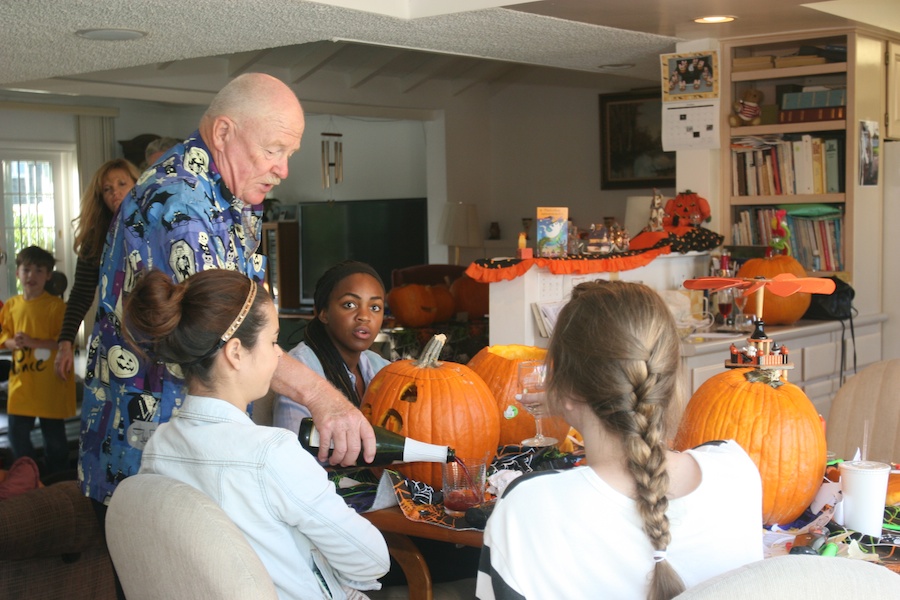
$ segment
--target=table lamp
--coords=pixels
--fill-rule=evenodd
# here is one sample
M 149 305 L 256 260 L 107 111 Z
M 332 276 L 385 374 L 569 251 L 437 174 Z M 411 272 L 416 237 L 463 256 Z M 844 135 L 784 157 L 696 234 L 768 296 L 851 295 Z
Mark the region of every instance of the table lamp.
M 483 245 L 483 236 L 481 235 L 477 209 L 477 205 L 459 202 L 445 204 L 440 225 L 438 242 L 453 247 L 455 251 L 453 264 L 459 264 L 460 247 L 478 247 Z

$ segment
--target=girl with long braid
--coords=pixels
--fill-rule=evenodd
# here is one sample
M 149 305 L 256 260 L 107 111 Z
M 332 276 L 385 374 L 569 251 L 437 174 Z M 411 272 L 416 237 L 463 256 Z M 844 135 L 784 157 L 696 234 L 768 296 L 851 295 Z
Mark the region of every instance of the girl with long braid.
M 591 282 L 578 285 L 559 316 L 548 350 L 548 405 L 561 414 L 584 436 L 586 465 L 552 474 L 521 477 L 506 489 L 487 524 L 477 583 L 477 598 L 642 598 L 668 600 L 701 581 L 763 557 L 761 480 L 751 458 L 734 441 L 716 442 L 678 454 L 667 447 L 681 414 L 680 343 L 671 314 L 662 299 L 647 286 L 622 282 Z
M 288 353 L 328 380 L 358 408 L 366 387 L 375 374 L 389 362 L 369 349 L 382 326 L 385 301 L 385 288 L 379 275 L 369 264 L 356 261 L 344 261 L 328 269 L 317 282 L 314 294 L 314 316 L 304 331 L 304 340 Z M 310 415 L 306 408 L 281 395 L 275 399 L 274 425 L 298 432 L 301 419 Z

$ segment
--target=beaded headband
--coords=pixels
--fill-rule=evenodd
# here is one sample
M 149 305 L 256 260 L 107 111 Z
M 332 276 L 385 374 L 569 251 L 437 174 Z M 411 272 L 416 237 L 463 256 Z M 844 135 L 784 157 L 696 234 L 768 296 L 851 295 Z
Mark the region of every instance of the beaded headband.
M 257 293 L 257 284 L 251 280 L 249 293 L 241 310 L 232 323 L 220 338 L 221 342 L 224 344 L 233 336 L 244 320 L 249 313 Z

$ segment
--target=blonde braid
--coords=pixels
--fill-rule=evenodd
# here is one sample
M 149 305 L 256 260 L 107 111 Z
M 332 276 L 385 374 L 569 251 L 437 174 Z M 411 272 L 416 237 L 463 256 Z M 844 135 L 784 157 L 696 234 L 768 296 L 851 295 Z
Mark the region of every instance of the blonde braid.
M 571 300 L 561 312 L 548 351 L 548 360 L 551 364 L 548 397 L 553 408 L 560 409 L 562 399 L 586 403 L 607 430 L 622 437 L 628 469 L 636 483 L 636 504 L 643 523 L 643 529 L 654 549 L 654 564 L 648 596 L 649 600 L 669 600 L 685 589 L 683 582 L 664 557 L 672 536 L 667 518 L 669 478 L 666 468 L 666 430 L 676 423 L 680 407 L 680 343 L 671 314 L 659 295 L 643 285 L 620 282 L 588 282 L 574 287 Z

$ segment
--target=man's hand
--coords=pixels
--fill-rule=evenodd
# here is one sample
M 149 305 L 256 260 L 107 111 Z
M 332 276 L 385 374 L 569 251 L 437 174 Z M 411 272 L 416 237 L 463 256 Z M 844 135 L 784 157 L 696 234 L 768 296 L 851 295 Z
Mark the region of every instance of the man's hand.
M 271 384 L 273 390 L 307 407 L 312 415 L 320 436 L 319 461 L 327 461 L 333 465 L 350 466 L 356 464 L 361 448 L 365 462 L 372 462 L 375 454 L 375 438 L 373 429 L 359 410 L 351 404 L 347 398 L 326 380 L 288 354 L 284 354 L 280 359 Z M 329 448 L 333 442 L 333 451 L 329 457 Z
M 54 365 L 56 374 L 59 379 L 65 381 L 73 371 L 74 367 L 74 362 L 72 342 L 64 341 L 58 344 L 57 352 Z
M 371 462 L 375 454 L 375 442 L 374 431 L 361 412 L 349 403 L 340 393 L 335 390 L 340 397 L 341 404 L 336 403 L 317 402 L 315 406 L 307 405 L 311 412 L 320 437 L 320 446 L 318 458 L 321 462 L 326 460 L 333 465 L 350 466 L 356 464 L 361 448 L 364 449 L 363 456 L 366 462 Z M 333 451 L 329 457 L 329 451 L 333 442 Z

